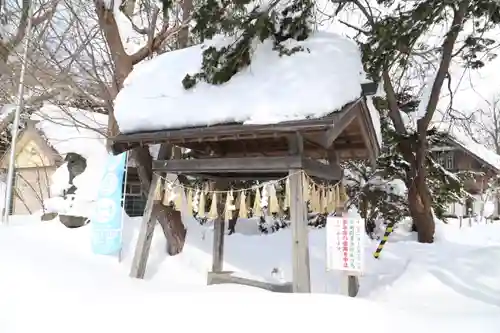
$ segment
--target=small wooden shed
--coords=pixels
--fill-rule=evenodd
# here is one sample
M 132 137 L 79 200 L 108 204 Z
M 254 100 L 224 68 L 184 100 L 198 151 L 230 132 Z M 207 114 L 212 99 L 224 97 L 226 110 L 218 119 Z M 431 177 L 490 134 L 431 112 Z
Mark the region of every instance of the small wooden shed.
M 341 159 L 368 159 L 374 161 L 379 153 L 380 138 L 378 112 L 368 107 L 366 95 L 373 94 L 374 83 L 364 83 L 359 52 L 355 44 L 339 36 L 330 34 L 319 34 L 305 42 L 309 53 L 284 59 L 270 55 L 263 64 L 257 63 L 224 85 L 215 87 L 204 86 L 187 92 L 181 87 L 165 87 L 163 93 L 155 86 L 150 85 L 161 77 L 155 78 L 162 72 L 179 85 L 183 74 L 194 66 L 182 64 L 182 60 L 201 62 L 201 47 L 197 46 L 163 55 L 152 61 L 131 78 L 116 100 L 117 124 L 127 132 L 114 137 L 112 147 L 116 154 L 141 146 L 157 144 L 169 144 L 190 150 L 191 159 L 154 160 L 153 165 L 154 175 L 147 207 L 151 207 L 160 174 L 182 174 L 211 179 L 276 179 L 289 175 L 291 204 L 290 211 L 293 239 L 293 273 L 292 292 L 310 292 L 310 281 L 306 203 L 303 197 L 301 170 L 310 176 L 335 182 L 342 178 Z M 287 110 L 283 108 L 278 112 L 254 100 L 267 93 L 259 88 L 273 79 L 272 87 L 278 87 L 278 94 L 301 94 L 302 98 L 288 104 L 295 112 L 292 120 L 280 121 Z M 225 222 L 221 211 L 215 225 L 212 271 L 209 275 L 209 280 L 218 275 L 228 275 L 222 270 Z M 205 102 L 195 115 L 199 114 L 203 121 L 195 121 L 195 125 L 180 126 L 185 106 L 190 107 L 197 96 L 202 96 Z M 138 247 L 149 248 L 147 234 L 154 223 L 146 211 Z M 231 90 L 238 85 L 247 87 L 239 96 L 242 103 L 218 100 L 212 96 L 232 96 Z M 238 114 L 238 108 L 245 110 L 242 121 L 227 121 L 228 114 L 220 110 L 229 105 Z M 134 259 L 133 277 L 144 276 L 144 259 L 139 256 Z M 327 97 L 325 101 L 314 101 L 319 98 L 318 89 L 326 91 L 336 89 L 334 95 L 341 96 L 340 100 Z M 313 79 L 322 73 L 330 75 L 331 88 L 326 88 Z M 143 124 L 139 130 L 129 116 L 136 105 L 144 105 L 144 110 L 136 110 L 136 121 Z M 291 68 L 307 79 L 299 83 L 291 81 L 289 72 Z M 177 117 L 170 126 L 165 126 L 165 117 Z M 142 113 L 156 112 L 158 122 Z M 264 45 L 254 53 L 267 51 L 272 47 Z M 262 119 L 258 122 L 245 121 L 257 115 Z M 331 64 L 327 67 L 316 68 L 321 62 Z M 267 82 L 259 81 L 259 75 L 266 76 Z M 284 63 L 283 76 L 277 74 Z M 271 121 L 262 120 L 263 115 L 270 116 Z M 274 75 L 270 78 L 267 71 L 272 68 Z M 159 111 L 146 110 L 157 105 Z M 309 93 L 306 89 L 311 86 L 316 90 Z M 161 104 L 152 95 L 164 99 Z M 332 106 L 330 110 L 324 109 L 325 105 Z M 305 109 L 311 104 L 312 112 Z M 210 118 L 210 111 L 217 115 Z

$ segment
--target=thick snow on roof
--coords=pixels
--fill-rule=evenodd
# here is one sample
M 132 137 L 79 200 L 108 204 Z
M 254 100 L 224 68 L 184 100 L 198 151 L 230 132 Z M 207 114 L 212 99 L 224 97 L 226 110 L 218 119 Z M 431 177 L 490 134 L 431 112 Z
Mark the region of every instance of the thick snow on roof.
M 107 128 L 108 116 L 94 112 L 68 107 L 62 107 L 50 104 L 45 104 L 42 108 L 31 116 L 31 119 L 38 121 L 36 125 L 50 145 L 61 155 L 65 155 L 70 152 L 78 153 L 86 158 L 106 151 L 105 140 L 105 133 Z
M 477 143 L 472 138 L 460 125 L 454 123 L 453 119 L 448 119 L 447 115 L 437 111 L 434 120 L 430 123 L 430 128 L 434 127 L 440 132 L 448 134 L 451 140 L 452 140 L 466 151 L 475 156 L 479 159 L 487 163 L 498 171 L 500 171 L 500 156 L 493 151 L 485 147 L 485 145 Z M 410 118 L 407 113 L 402 112 L 403 120 L 408 128 L 415 131 L 416 123 L 415 119 Z
M 185 90 L 181 83 L 185 75 L 197 73 L 201 68 L 203 45 L 197 45 L 185 49 L 164 54 L 137 66 L 127 79 L 125 85 L 115 100 L 115 114 L 121 133 L 128 133 L 138 131 L 155 130 L 193 126 L 204 126 L 222 123 L 235 122 L 268 124 L 292 120 L 321 117 L 339 109 L 360 97 L 364 76 L 359 49 L 353 41 L 332 33 L 317 32 L 309 38 L 296 44 L 302 45 L 306 51 L 297 52 L 290 56 L 279 56 L 277 51 L 272 50 L 273 45 L 270 40 L 258 44 L 254 52 L 251 65 L 237 74 L 228 83 L 218 86 L 200 82 L 192 90 Z
M 492 167 L 496 169 L 496 171 L 500 171 L 500 156 L 493 151 L 487 148 L 483 144 L 479 144 L 472 140 L 472 138 L 461 128 L 448 122 L 437 122 L 430 125 L 434 127 L 438 130 L 449 134 L 450 138 L 457 144 L 461 146 L 464 150 L 468 151 L 473 155 L 483 161 L 487 163 Z

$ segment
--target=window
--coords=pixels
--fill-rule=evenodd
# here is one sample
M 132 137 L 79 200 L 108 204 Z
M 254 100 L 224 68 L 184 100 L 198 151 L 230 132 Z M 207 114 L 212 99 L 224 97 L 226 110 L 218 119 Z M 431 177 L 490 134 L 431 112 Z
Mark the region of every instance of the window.
M 444 168 L 448 170 L 454 170 L 455 168 L 455 155 L 453 151 L 437 151 L 435 156 L 436 162 L 442 166 Z
M 128 216 L 133 217 L 142 216 L 145 208 L 146 203 L 146 199 L 142 196 L 140 184 L 138 183 L 127 183 L 126 186 L 125 197 L 124 208 Z
M 453 152 L 448 152 L 446 158 L 446 162 L 445 169 L 449 170 L 453 170 L 455 168 L 454 161 L 454 156 Z

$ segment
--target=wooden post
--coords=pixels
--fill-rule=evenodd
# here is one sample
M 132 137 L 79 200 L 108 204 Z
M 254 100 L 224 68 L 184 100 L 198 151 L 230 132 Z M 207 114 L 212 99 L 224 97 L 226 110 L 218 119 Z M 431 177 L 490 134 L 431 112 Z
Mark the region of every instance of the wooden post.
M 349 275 L 349 273 L 347 272 L 343 272 L 341 279 L 341 294 L 351 297 L 353 297 L 357 296 L 359 289 L 359 281 L 357 276 L 353 275 Z
M 134 256 L 130 273 L 130 277 L 143 279 L 144 277 L 148 258 L 156 220 L 152 215 L 157 186 L 160 181 L 160 176 L 156 173 L 154 173 L 152 179 L 142 220 Z
M 214 223 L 213 251 L 212 266 L 212 272 L 219 273 L 223 271 L 224 251 L 225 222 L 224 218 L 223 213 L 219 207 L 220 207 L 222 203 L 222 195 L 219 193 L 216 194 L 217 200 L 217 217 Z
M 216 193 L 217 205 L 217 217 L 214 223 L 213 251 L 212 264 L 212 272 L 217 273 L 223 272 L 224 250 L 225 226 L 226 222 L 225 221 L 224 211 L 225 207 L 225 200 L 221 192 Z M 221 191 L 227 190 L 229 183 L 226 181 L 221 179 L 216 182 L 214 187 L 216 191 Z
M 290 208 L 290 218 L 292 231 L 293 243 L 292 253 L 293 257 L 293 280 L 292 284 L 293 292 L 302 293 L 311 293 L 310 276 L 310 262 L 309 257 L 308 234 L 307 215 L 306 204 L 303 195 L 303 179 L 300 169 L 290 169 L 289 173 L 290 195 L 291 199 Z M 298 134 L 289 138 L 289 150 L 290 154 L 301 155 L 303 151 L 303 138 Z
M 353 275 L 348 272 L 343 271 L 341 277 L 340 288 L 341 294 L 346 296 L 353 297 L 357 296 L 359 289 L 359 279 L 357 275 Z M 345 202 L 341 202 L 340 206 L 336 210 L 336 216 L 347 216 L 347 210 L 344 206 Z
M 341 293 L 346 296 L 355 297 L 359 290 L 359 281 L 358 276 L 354 275 L 350 275 L 349 272 L 342 272 L 340 286 Z M 339 161 L 339 157 L 333 146 L 327 153 L 327 158 L 333 170 L 338 170 L 340 167 Z M 336 208 L 336 216 L 345 216 L 347 212 L 347 207 L 345 207 L 345 202 L 340 202 L 340 206 Z M 343 172 L 340 173 L 342 176 Z

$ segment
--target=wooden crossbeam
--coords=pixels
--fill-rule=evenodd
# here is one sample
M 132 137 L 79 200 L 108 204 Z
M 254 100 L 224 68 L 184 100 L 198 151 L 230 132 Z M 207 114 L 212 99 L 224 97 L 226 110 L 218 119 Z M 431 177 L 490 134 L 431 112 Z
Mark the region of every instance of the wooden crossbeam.
M 153 169 L 158 172 L 177 173 L 196 175 L 200 175 L 205 174 L 214 176 L 219 175 L 222 179 L 224 174 L 233 174 L 232 178 L 237 178 L 245 174 L 252 174 L 254 178 L 261 174 L 275 174 L 286 173 L 291 169 L 301 169 L 311 176 L 313 176 L 327 180 L 337 180 L 341 178 L 341 170 L 339 164 L 331 165 L 325 164 L 319 161 L 301 156 L 283 156 L 279 157 L 253 157 L 231 158 L 216 158 L 200 159 L 153 161 Z
M 153 161 L 153 170 L 162 172 L 181 173 L 189 174 L 192 173 L 243 173 L 245 172 L 260 173 L 281 171 L 286 172 L 291 168 L 301 168 L 302 164 L 302 157 L 294 156 L 283 156 L 279 157 L 252 157 L 230 158 L 217 158 L 197 159 L 179 160 Z

